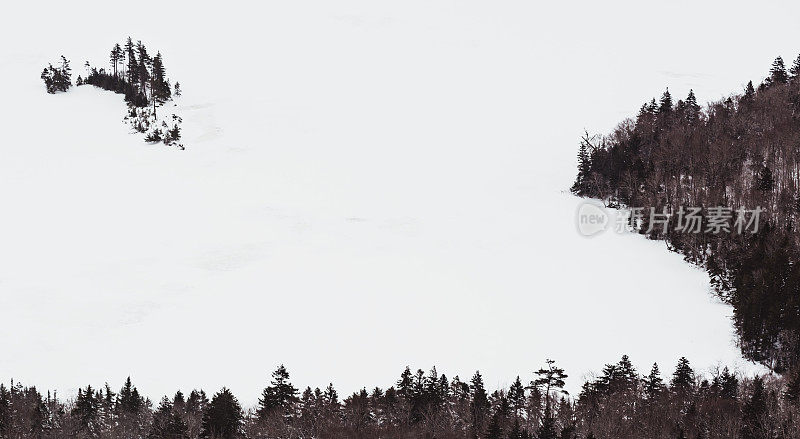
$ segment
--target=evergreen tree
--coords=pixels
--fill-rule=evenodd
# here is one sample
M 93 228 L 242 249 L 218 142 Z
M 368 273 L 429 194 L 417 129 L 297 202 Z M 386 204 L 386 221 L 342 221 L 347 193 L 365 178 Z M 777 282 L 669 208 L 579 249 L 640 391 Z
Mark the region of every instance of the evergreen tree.
M 172 402 L 165 396 L 161 401 L 158 408 L 154 414 L 148 439 L 184 439 L 188 437 L 188 430 L 187 426 L 179 412 L 175 410 Z
M 207 408 L 203 416 L 200 437 L 204 439 L 230 439 L 242 437 L 243 415 L 241 407 L 238 401 L 228 388 L 222 388 L 212 399 Z
M 396 383 L 398 395 L 407 400 L 409 402 L 413 394 L 413 376 L 408 365 L 404 370 L 401 374 L 400 378 Z
M 117 74 L 117 67 L 123 55 L 122 49 L 119 44 L 115 44 L 110 53 L 110 61 L 112 68 L 113 74 L 116 78 Z
M 471 392 L 471 424 L 472 436 L 477 438 L 481 436 L 485 426 L 485 420 L 490 406 L 482 377 L 479 371 L 476 372 L 471 380 L 470 390 Z
M 75 424 L 74 436 L 84 438 L 95 438 L 99 437 L 100 433 L 99 404 L 94 390 L 90 385 L 85 389 L 79 389 L 77 397 L 71 414 L 74 420 Z
M 636 389 L 639 379 L 635 369 L 627 355 L 623 355 L 617 365 L 615 369 L 616 374 L 615 379 L 617 382 L 618 389 L 622 391 L 629 392 Z
M 700 108 L 698 104 L 695 96 L 691 88 L 685 102 L 685 110 L 687 121 L 692 124 L 697 122 L 701 113 Z
M 539 377 L 531 383 L 531 387 L 544 392 L 545 400 L 545 410 L 548 410 L 550 406 L 550 400 L 552 392 L 559 392 L 567 396 L 568 392 L 563 389 L 565 385 L 565 379 L 569 376 L 564 373 L 564 369 L 555 366 L 555 361 L 550 359 L 546 359 L 547 368 L 542 368 L 534 373 Z
M 770 70 L 770 74 L 769 81 L 772 84 L 783 84 L 787 82 L 788 76 L 784 62 L 782 57 L 778 56 L 774 61 Z
M 647 107 L 648 114 L 649 113 L 653 115 L 657 114 L 659 108 L 657 103 L 656 102 L 655 98 L 652 98 L 650 102 Z
M 139 84 L 139 68 L 138 63 L 136 58 L 135 47 L 132 41 L 131 37 L 128 37 L 124 49 L 125 53 L 127 56 L 127 66 L 126 64 L 127 76 L 128 82 L 133 85 Z
M 654 401 L 662 394 L 666 387 L 663 382 L 657 363 L 654 363 L 648 376 L 643 379 L 643 390 L 645 398 L 649 401 Z
M 663 114 L 670 113 L 673 107 L 673 102 L 668 87 L 661 97 L 658 112 Z
M 800 55 L 798 55 L 798 56 L 794 61 L 789 71 L 791 81 L 797 79 L 798 75 L 800 75 Z
M 591 146 L 591 140 L 587 132 L 581 140 L 578 155 L 578 174 L 575 182 L 572 188 L 572 192 L 579 195 L 585 192 L 591 169 L 591 161 L 589 149 Z
M 726 399 L 735 401 L 738 397 L 738 389 L 739 385 L 738 378 L 734 374 L 730 373 L 728 367 L 725 367 L 722 372 L 719 379 L 720 383 L 720 396 Z
M 58 91 L 67 91 L 72 86 L 71 81 L 71 69 L 69 65 L 69 61 L 62 54 L 61 59 L 61 64 L 59 67 L 55 67 L 51 64 L 42 71 L 41 78 L 45 84 L 47 92 L 52 94 Z
M 146 47 L 141 41 L 137 41 L 136 47 L 138 72 L 138 78 L 140 87 L 140 91 L 146 95 L 146 90 L 150 80 L 150 70 L 152 66 L 152 60 L 147 51 Z M 151 99 L 152 97 L 152 89 L 151 91 Z
M 271 385 L 266 387 L 263 391 L 259 403 L 258 414 L 261 419 L 266 419 L 272 415 L 277 413 L 283 416 L 290 417 L 293 413 L 294 409 L 294 405 L 297 401 L 298 390 L 289 382 L 289 374 L 284 365 L 280 365 L 272 375 Z
M 166 73 L 160 52 L 157 53 L 152 62 L 152 72 L 151 87 L 153 100 L 159 103 L 163 103 L 171 98 L 171 90 L 168 82 L 166 78 Z
M 525 389 L 518 375 L 510 387 L 508 393 L 508 399 L 510 407 L 515 419 L 519 418 L 525 406 Z
M 183 393 L 179 389 L 176 393 L 173 398 L 172 402 L 175 412 L 183 414 L 186 410 L 186 401 Z
M 755 90 L 752 81 L 749 81 L 746 87 L 743 95 L 742 100 L 745 104 L 749 104 L 753 101 L 755 94 Z
M 681 357 L 677 365 L 670 384 L 673 391 L 680 394 L 687 394 L 691 392 L 694 385 L 695 377 L 693 369 L 690 366 L 689 362 L 685 357 Z
M 128 437 L 141 437 L 145 432 L 145 414 L 147 408 L 145 400 L 140 395 L 137 388 L 133 384 L 129 376 L 117 396 L 115 407 L 116 423 L 122 434 Z
M 190 393 L 186 401 L 186 407 L 184 411 L 188 429 L 189 438 L 195 438 L 199 437 L 201 430 L 203 416 L 208 406 L 209 402 L 204 391 L 199 391 L 193 390 Z

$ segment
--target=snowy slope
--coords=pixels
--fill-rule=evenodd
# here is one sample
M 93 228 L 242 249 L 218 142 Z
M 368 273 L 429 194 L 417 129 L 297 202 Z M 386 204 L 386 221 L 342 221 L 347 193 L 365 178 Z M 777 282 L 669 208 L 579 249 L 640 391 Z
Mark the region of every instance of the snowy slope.
M 712 52 L 702 46 L 722 29 L 720 19 L 743 26 L 754 17 L 709 6 L 695 9 L 697 23 L 712 23 L 691 34 L 665 37 L 648 29 L 685 19 L 679 4 L 656 18 L 635 4 L 567 5 L 551 10 L 525 2 L 373 2 L 275 2 L 258 9 L 231 1 L 222 6 L 155 4 L 173 20 L 170 25 L 140 22 L 104 6 L 51 5 L 45 17 L 38 6 L 13 5 L 15 20 L 0 30 L 5 43 L 0 49 L 3 137 L 0 165 L 0 377 L 70 392 L 80 385 L 110 383 L 116 388 L 129 374 L 144 393 L 154 398 L 182 389 L 231 387 L 246 403 L 253 403 L 275 365 L 285 363 L 297 385 L 325 386 L 330 380 L 344 393 L 365 386 L 390 386 L 406 364 L 467 377 L 480 368 L 490 388 L 508 383 L 518 374 L 527 380 L 548 356 L 567 369 L 570 389 L 577 390 L 582 376 L 627 352 L 642 370 L 656 360 L 666 372 L 684 354 L 702 371 L 722 361 L 749 370 L 734 345 L 728 310 L 709 295 L 707 277 L 655 242 L 610 233 L 588 240 L 575 231 L 574 215 L 579 201 L 564 192 L 573 176 L 576 142 L 583 128 L 605 132 L 668 84 L 675 97 L 694 89 L 700 99 L 715 99 L 764 73 L 774 55 L 798 50 L 763 36 L 734 35 Z M 122 123 L 122 97 L 87 86 L 48 96 L 38 76 L 43 66 L 64 53 L 79 74 L 84 59 L 102 65 L 112 45 L 130 35 L 163 53 L 168 75 L 185 89 L 174 108 L 183 118 L 185 151 L 145 144 Z M 797 10 L 780 15 L 786 42 Z M 745 57 L 739 51 L 760 47 Z

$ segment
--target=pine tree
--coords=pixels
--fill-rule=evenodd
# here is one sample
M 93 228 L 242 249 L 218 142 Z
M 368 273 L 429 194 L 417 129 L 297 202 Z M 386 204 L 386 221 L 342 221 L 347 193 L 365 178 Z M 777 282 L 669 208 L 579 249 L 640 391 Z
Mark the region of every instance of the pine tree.
M 482 377 L 479 371 L 476 372 L 471 380 L 470 390 L 471 392 L 471 402 L 470 406 L 471 412 L 472 437 L 480 437 L 484 429 L 485 419 L 490 406 Z
M 738 388 L 739 384 L 738 379 L 734 374 L 730 373 L 728 367 L 725 367 L 722 372 L 719 379 L 720 383 L 720 396 L 726 399 L 735 401 L 738 397 Z
M 685 395 L 690 393 L 694 385 L 695 376 L 693 370 L 690 366 L 689 362 L 685 357 L 681 357 L 677 365 L 670 384 L 673 391 L 679 394 Z
M 673 107 L 673 102 L 668 87 L 661 97 L 658 112 L 663 114 L 670 113 Z
M 800 74 L 800 55 L 798 55 L 798 56 L 794 61 L 789 71 L 790 77 L 790 79 L 794 81 Z
M 665 386 L 661 377 L 657 363 L 654 363 L 648 376 L 643 379 L 643 390 L 646 400 L 651 401 L 655 400 L 662 394 L 665 389 Z
M 138 76 L 140 87 L 140 91 L 147 96 L 146 88 L 150 81 L 150 70 L 152 66 L 152 60 L 147 51 L 146 47 L 141 41 L 137 41 L 136 50 L 138 57 L 137 61 L 138 71 Z M 151 99 L 152 97 L 152 89 L 151 91 Z
M 151 87 L 153 100 L 162 104 L 171 98 L 171 91 L 166 76 L 166 72 L 163 64 L 163 60 L 159 51 L 152 61 L 152 72 Z
M 785 65 L 782 57 L 778 56 L 774 61 L 770 70 L 770 75 L 769 79 L 771 84 L 783 84 L 787 82 L 788 78 Z
M 687 121 L 691 124 L 695 123 L 699 120 L 700 114 L 700 107 L 694 94 L 691 88 L 685 102 L 685 110 Z
M 559 392 L 567 396 L 568 392 L 563 389 L 565 385 L 565 379 L 569 376 L 564 373 L 564 369 L 554 366 L 555 361 L 550 359 L 546 359 L 547 368 L 542 368 L 534 373 L 539 377 L 531 383 L 531 387 L 543 392 L 545 397 L 545 410 L 547 411 L 550 406 L 550 400 L 552 392 Z
M 398 395 L 407 400 L 410 401 L 413 393 L 412 387 L 413 385 L 413 376 L 408 365 L 404 370 L 401 374 L 400 378 L 396 383 Z
M 636 389 L 639 379 L 635 369 L 627 355 L 623 355 L 617 365 L 616 370 L 616 379 L 618 383 L 617 387 L 622 391 L 629 392 Z
M 755 90 L 752 81 L 751 82 L 750 80 L 746 86 L 744 93 L 742 97 L 742 101 L 747 105 L 748 105 L 753 102 L 753 101 L 755 94 Z
M 205 412 L 209 402 L 204 391 L 200 391 L 192 390 L 186 400 L 185 417 L 188 429 L 188 433 L 191 438 L 197 438 L 200 434 L 202 422 L 202 418 Z
M 572 192 L 579 195 L 585 191 L 585 187 L 589 179 L 589 175 L 591 171 L 591 161 L 589 152 L 589 148 L 591 145 L 588 131 L 582 138 L 580 143 L 578 155 L 578 174 L 572 188 Z
M 298 390 L 289 382 L 289 374 L 284 365 L 280 365 L 272 375 L 271 385 L 266 387 L 263 391 L 259 403 L 258 414 L 261 419 L 266 419 L 272 415 L 277 413 L 287 417 L 291 416 L 297 399 Z
M 650 102 L 647 107 L 648 114 L 649 113 L 653 115 L 657 114 L 659 108 L 657 103 L 656 102 L 655 98 L 652 98 Z
M 114 414 L 115 408 L 114 399 L 116 395 L 111 389 L 107 382 L 104 387 L 103 398 L 101 402 L 101 411 L 103 418 L 103 422 L 106 428 L 106 429 L 110 430 L 113 426 L 115 421 L 114 418 L 115 412 Z
M 74 436 L 84 438 L 95 438 L 99 437 L 100 431 L 99 406 L 94 389 L 90 385 L 85 389 L 79 389 L 71 415 L 75 421 L 75 429 L 73 433 Z
M 122 49 L 119 44 L 115 44 L 110 53 L 110 63 L 112 67 L 113 74 L 116 78 L 117 74 L 117 67 L 120 60 L 122 56 Z
M 61 90 L 66 91 L 71 85 L 71 69 L 69 65 L 69 60 L 62 55 L 61 56 L 61 66 L 62 86 Z
M 173 398 L 172 402 L 175 412 L 183 414 L 186 410 L 186 401 L 183 393 L 179 389 L 176 393 Z
M 154 413 L 150 432 L 148 436 L 149 439 L 184 439 L 188 437 L 188 430 L 187 426 L 179 412 L 175 409 L 172 402 L 165 396 L 161 401 L 155 413 Z
M 133 385 L 130 377 L 128 377 L 120 391 L 118 392 L 115 407 L 115 413 L 117 420 L 117 424 L 123 435 L 130 437 L 143 435 L 145 426 L 143 418 L 146 407 L 145 401 L 140 395 L 137 388 Z
M 139 67 L 136 58 L 135 47 L 132 41 L 131 37 L 128 37 L 124 47 L 124 51 L 127 56 L 127 63 L 126 67 L 127 73 L 127 78 L 128 82 L 132 85 L 139 85 Z
M 243 417 L 242 409 L 238 401 L 228 388 L 222 388 L 219 392 L 215 394 L 204 413 L 201 428 L 200 437 L 204 439 L 230 439 L 237 438 L 242 436 Z
M 180 97 L 182 92 L 180 86 L 179 82 L 176 82 L 174 88 L 174 93 L 176 97 Z
M 518 375 L 510 387 L 508 393 L 508 400 L 515 419 L 519 418 L 520 415 L 525 406 L 525 389 Z

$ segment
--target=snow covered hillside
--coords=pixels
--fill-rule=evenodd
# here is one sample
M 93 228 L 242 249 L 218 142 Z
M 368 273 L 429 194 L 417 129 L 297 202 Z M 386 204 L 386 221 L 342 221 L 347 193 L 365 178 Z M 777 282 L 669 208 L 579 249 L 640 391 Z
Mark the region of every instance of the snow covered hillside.
M 247 404 L 253 403 L 277 363 L 285 363 L 297 385 L 325 386 L 330 380 L 344 394 L 369 385 L 390 386 L 406 364 L 465 378 L 480 368 L 489 388 L 509 383 L 518 374 L 525 380 L 550 357 L 569 372 L 568 389 L 576 391 L 584 375 L 627 353 L 642 372 L 655 361 L 668 373 L 683 354 L 701 371 L 720 362 L 748 369 L 734 344 L 728 309 L 708 294 L 708 277 L 656 242 L 608 233 L 589 240 L 576 233 L 574 215 L 580 201 L 566 193 L 574 174 L 576 144 L 583 129 L 603 133 L 667 86 L 678 97 L 693 89 L 702 102 L 739 89 L 743 78 L 760 79 L 773 56 L 798 52 L 788 43 L 798 14 L 784 13 L 769 35 L 738 33 L 704 48 L 719 31 L 755 18 L 692 4 L 696 22 L 719 23 L 682 34 L 653 32 L 689 18 L 676 5 L 651 18 L 636 3 L 541 5 L 520 1 L 325 2 L 312 0 L 253 5 L 144 2 L 144 10 L 156 5 L 170 19 L 148 24 L 105 3 L 48 5 L 14 4 L 13 22 L 1 27 L 0 68 L 2 139 L 0 166 L 0 377 L 67 391 L 108 380 L 116 389 L 128 375 L 153 399 L 180 389 L 230 387 Z M 112 45 L 130 35 L 161 51 L 170 76 L 185 89 L 173 110 L 183 117 L 183 150 L 146 144 L 121 121 L 125 111 L 121 96 L 87 86 L 48 96 L 39 78 L 42 67 L 64 53 L 78 75 L 85 60 L 104 66 Z M 571 30 L 588 27 L 598 38 L 579 41 Z M 681 57 L 662 57 L 667 48 Z

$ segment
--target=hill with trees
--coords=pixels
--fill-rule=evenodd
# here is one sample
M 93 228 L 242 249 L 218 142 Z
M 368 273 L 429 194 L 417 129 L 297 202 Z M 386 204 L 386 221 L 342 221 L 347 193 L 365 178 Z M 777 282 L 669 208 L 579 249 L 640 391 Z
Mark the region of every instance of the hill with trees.
M 675 102 L 668 89 L 657 102 L 654 98 L 643 105 L 635 118 L 623 120 L 608 136 L 583 136 L 578 153 L 578 174 L 572 189 L 576 195 L 603 199 L 607 205 L 629 211 L 628 228 L 652 239 L 665 240 L 669 249 L 683 254 L 686 260 L 707 270 L 716 294 L 733 307 L 735 331 L 744 356 L 777 372 L 797 375 L 800 362 L 800 240 L 800 56 L 787 68 L 779 56 L 772 65 L 768 76 L 756 88 L 751 80 L 741 92 L 701 108 L 692 90 L 685 98 Z M 686 227 L 690 215 L 696 220 L 687 232 Z M 753 217 L 739 214 L 759 211 L 752 224 Z
M 181 143 L 181 118 L 173 113 L 159 119 L 158 114 L 158 107 L 181 95 L 179 83 L 175 83 L 174 90 L 167 76 L 163 58 L 160 52 L 151 56 L 146 47 L 141 41 L 134 42 L 129 36 L 124 45 L 116 44 L 111 49 L 109 59 L 110 69 L 93 67 L 87 60 L 84 65 L 86 72 L 86 77 L 77 76 L 76 86 L 91 85 L 123 95 L 128 108 L 128 113 L 124 120 L 137 132 L 145 134 L 145 141 L 152 143 L 162 143 L 184 149 Z M 48 93 L 68 90 L 71 85 L 71 73 L 68 60 L 62 55 L 61 67 L 55 68 L 51 65 L 43 71 L 42 76 Z

